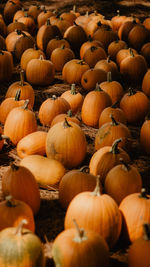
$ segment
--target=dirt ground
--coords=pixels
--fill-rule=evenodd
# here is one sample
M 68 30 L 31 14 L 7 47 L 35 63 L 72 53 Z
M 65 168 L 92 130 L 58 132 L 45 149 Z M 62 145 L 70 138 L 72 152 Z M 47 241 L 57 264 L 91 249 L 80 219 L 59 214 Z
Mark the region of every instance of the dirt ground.
M 109 19 L 116 14 L 117 9 L 119 9 L 121 14 L 128 15 L 135 15 L 141 19 L 141 21 L 150 14 L 150 2 L 145 0 L 146 1 L 105 1 L 83 0 L 63 0 L 65 1 L 57 0 L 52 0 L 50 1 L 45 0 L 41 1 L 21 1 L 26 9 L 29 5 L 37 3 L 41 5 L 45 5 L 47 9 L 53 10 L 58 9 L 60 12 L 69 11 L 75 3 L 78 11 L 84 15 L 86 11 L 93 12 L 95 9 Z M 36 233 L 40 238 L 43 243 L 45 251 L 45 255 L 47 256 L 47 266 L 54 266 L 51 256 L 51 249 L 54 238 L 63 230 L 63 225 L 65 212 L 60 206 L 58 198 L 58 190 L 51 190 L 47 188 L 40 188 L 41 200 L 41 207 L 39 212 L 35 219 L 36 225 Z M 133 163 L 139 170 L 143 180 L 143 185 L 148 191 L 150 194 L 150 158 L 144 155 L 139 144 L 139 131 L 140 127 L 130 126 L 130 128 L 132 135 L 132 150 L 130 155 Z M 38 114 L 39 107 L 44 100 L 54 94 L 59 95 L 71 87 L 69 85 L 64 83 L 60 73 L 55 76 L 55 81 L 50 86 L 42 88 L 38 87 L 34 87 L 36 96 L 34 110 Z M 110 252 L 110 267 L 123 267 L 127 266 L 127 252 L 128 246 L 124 244 L 123 240 L 120 239 L 114 248 Z M 0 178 L 8 167 L 10 162 L 13 160 L 17 163 L 20 161 L 15 148 L 8 144 L 4 144 L 4 150 L 0 152 Z M 87 165 L 94 151 L 94 141 L 97 130 L 82 124 L 82 128 L 86 134 L 88 145 L 87 155 L 82 165 Z M 20 66 L 16 63 L 12 79 L 8 83 L 6 82 L 0 85 L 0 102 L 3 100 L 8 86 L 19 79 L 19 74 Z M 0 12 L 3 12 L 4 3 L 5 1 L 0 1 Z M 38 129 L 49 130 L 39 124 L 38 120 Z M 0 199 L 3 199 L 3 197 L 0 190 Z M 79 85 L 78 90 L 82 92 L 82 89 Z M 50 242 L 46 243 L 46 238 Z

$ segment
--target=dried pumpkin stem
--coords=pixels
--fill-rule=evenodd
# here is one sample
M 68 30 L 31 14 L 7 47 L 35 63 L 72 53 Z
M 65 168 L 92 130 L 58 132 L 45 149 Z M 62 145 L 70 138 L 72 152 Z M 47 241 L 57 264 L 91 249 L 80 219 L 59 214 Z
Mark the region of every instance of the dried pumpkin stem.
M 21 108 L 25 110 L 26 109 L 28 109 L 29 99 L 26 99 L 24 104 Z
M 107 63 L 110 63 L 110 55 L 108 55 L 107 59 Z
M 135 94 L 136 94 L 136 90 L 134 90 L 134 89 L 130 87 L 129 90 L 129 94 L 127 95 L 131 96 Z
M 69 111 L 68 109 L 67 115 L 68 117 L 72 117 L 73 116 L 71 108 Z
M 113 108 L 117 108 L 119 103 L 119 101 L 117 101 L 110 106 Z
M 68 122 L 66 118 L 65 119 L 65 120 L 63 124 L 64 129 L 65 128 L 72 127 Z
M 134 54 L 132 49 L 130 47 L 129 50 L 131 57 L 134 57 Z
M 77 95 L 76 87 L 75 89 L 75 84 L 72 84 L 71 87 L 71 94 L 75 95 L 76 93 Z
M 87 240 L 87 238 L 85 234 L 85 232 L 83 228 L 79 228 L 79 227 L 75 219 L 73 219 L 73 222 L 75 226 L 77 233 L 77 234 L 73 240 L 74 241 L 78 243 L 81 243 L 82 241 Z
M 15 201 L 14 200 L 12 195 L 9 195 L 5 197 L 6 201 L 6 205 L 9 207 L 15 207 L 16 205 Z
M 131 168 L 129 164 L 122 159 L 124 158 L 120 158 L 119 160 L 122 165 L 122 167 L 125 171 L 129 171 Z
M 10 165 L 10 166 L 13 171 L 17 171 L 19 168 L 19 166 L 12 162 Z
M 0 51 L 0 55 L 4 55 L 4 53 L 1 49 Z
M 120 152 L 118 148 L 118 144 L 122 141 L 122 138 L 118 139 L 117 139 L 113 142 L 111 152 L 113 154 L 119 154 Z
M 86 165 L 82 167 L 79 169 L 80 172 L 89 173 L 89 166 Z
M 20 73 L 20 85 L 23 86 L 24 84 L 24 72 L 25 74 L 24 70 L 21 70 Z
M 25 219 L 21 220 L 21 221 L 18 226 L 16 230 L 15 234 L 20 235 L 22 235 L 23 230 L 23 226 L 26 225 L 28 224 L 26 223 L 28 223 L 26 219 Z
M 111 113 L 110 116 L 110 117 L 112 121 L 112 125 L 115 126 L 119 125 L 119 124 L 115 119 Z
M 150 224 L 144 223 L 146 224 L 143 224 L 144 238 L 144 240 L 150 240 Z
M 112 76 L 111 72 L 108 72 L 107 75 L 107 82 L 112 82 Z
M 100 192 L 100 175 L 97 175 L 96 180 L 96 186 L 93 192 L 91 192 L 91 195 L 96 196 L 100 196 L 101 195 Z
M 16 92 L 15 99 L 15 101 L 19 101 L 20 100 L 21 90 L 22 89 L 18 89 Z
M 143 189 L 142 187 L 141 192 L 139 196 L 141 198 L 149 199 L 148 195 L 147 197 L 146 189 L 144 187 Z

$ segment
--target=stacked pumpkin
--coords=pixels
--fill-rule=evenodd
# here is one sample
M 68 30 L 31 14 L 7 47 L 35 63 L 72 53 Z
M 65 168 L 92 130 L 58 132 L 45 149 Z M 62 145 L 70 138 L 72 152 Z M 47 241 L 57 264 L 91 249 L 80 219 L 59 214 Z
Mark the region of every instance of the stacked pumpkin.
M 19 227 L 8 230 L 20 234 L 24 233 L 22 217 L 28 221 L 26 227 L 34 232 L 35 228 L 34 215 L 38 213 L 40 206 L 40 198 L 38 184 L 42 187 L 54 188 L 59 191 L 59 198 L 61 205 L 66 211 L 64 227 L 64 231 L 57 236 L 53 244 L 52 253 L 56 265 L 67 266 L 80 266 L 79 262 L 84 261 L 87 266 L 109 265 L 109 249 L 115 246 L 120 237 L 121 232 L 131 242 L 143 237 L 143 225 L 150 222 L 149 212 L 147 206 L 149 202 L 149 196 L 142 187 L 142 178 L 137 168 L 131 163 L 132 153 L 132 135 L 129 125 L 140 125 L 140 144 L 148 155 L 150 143 L 148 135 L 149 127 L 149 111 L 150 107 L 149 96 L 149 73 L 148 69 L 149 59 L 149 31 L 147 21 L 141 22 L 136 18 L 117 15 L 110 20 L 106 20 L 102 14 L 95 12 L 90 14 L 82 15 L 74 10 L 57 15 L 53 12 L 33 5 L 27 10 L 23 10 L 20 1 L 8 1 L 5 6 L 3 15 L 0 19 L 0 34 L 2 34 L 2 45 L 0 53 L 0 82 L 10 81 L 13 74 L 14 64 L 21 64 L 20 80 L 11 84 L 6 93 L 6 99 L 0 104 L 0 120 L 4 127 L 4 132 L 1 128 L 1 150 L 4 144 L 3 133 L 13 143 L 20 158 L 20 166 L 12 164 L 2 178 L 2 190 L 7 199 L 0 203 L 2 212 L 5 207 L 7 226 Z M 53 86 L 57 72 L 70 89 L 56 95 L 52 94 L 40 104 L 38 111 L 38 122 L 34 112 L 35 90 L 37 85 L 42 92 L 45 87 Z M 87 153 L 88 146 L 87 141 L 88 137 L 85 133 L 85 127 L 94 128 L 95 134 L 93 142 L 94 150 L 89 160 Z M 129 263 L 134 265 L 136 261 L 132 255 L 134 242 L 129 251 Z M 66 251 L 70 250 L 70 240 L 72 240 L 72 254 L 66 257 Z M 43 251 L 41 250 L 40 264 L 44 267 Z M 81 255 L 81 259 L 72 256 L 75 250 Z M 13 212 L 14 220 L 10 220 L 10 207 Z M 129 205 L 138 207 L 130 213 Z M 138 220 L 137 228 L 134 234 L 133 228 Z M 5 220 L 1 225 L 1 230 L 6 226 Z M 66 247 L 62 246 L 62 240 L 66 241 Z M 39 130 L 39 124 L 46 130 Z M 89 166 L 81 166 L 88 161 Z M 16 208 L 21 205 L 21 213 Z M 147 234 L 149 227 L 144 225 Z M 140 210 L 147 211 L 141 215 Z M 93 245 L 95 250 L 90 251 Z M 142 216 L 142 220 L 137 219 Z

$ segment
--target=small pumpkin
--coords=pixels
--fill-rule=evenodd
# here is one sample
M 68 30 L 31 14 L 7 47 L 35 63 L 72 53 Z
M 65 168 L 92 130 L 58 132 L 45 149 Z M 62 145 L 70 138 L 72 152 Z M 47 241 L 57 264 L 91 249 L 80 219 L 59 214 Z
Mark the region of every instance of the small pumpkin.
M 71 121 L 78 124 L 80 127 L 80 120 L 75 116 L 73 116 L 72 111 L 73 110 L 68 110 L 67 114 L 62 114 L 64 113 L 56 115 L 52 121 L 51 123 L 51 127 L 57 123 L 60 122 L 64 121 L 65 119 L 66 118 L 68 122 Z
M 45 5 L 42 11 L 42 13 L 41 11 L 37 17 L 37 21 L 38 27 L 39 28 L 46 23 L 47 19 L 48 19 L 55 14 L 51 11 L 50 10 L 46 10 Z
M 3 16 L 4 14 L 4 19 L 6 23 L 7 24 L 11 23 L 13 20 L 14 15 L 16 12 L 17 11 L 21 9 L 21 2 L 19 0 L 17 1 L 13 0 L 12 2 L 12 0 L 8 0 L 5 5 L 4 7 Z
M 122 49 L 126 49 L 127 47 L 127 43 L 125 41 L 121 40 L 116 40 L 112 42 L 111 42 L 108 47 L 108 54 L 109 54 L 111 59 L 115 61 L 116 61 L 116 56 L 118 52 Z
M 43 51 L 39 49 L 38 50 L 36 46 L 32 47 L 34 48 L 29 48 L 24 51 L 21 57 L 20 63 L 21 67 L 22 70 L 26 71 L 26 69 L 28 62 L 32 59 L 39 59 L 41 55 L 42 55 L 45 60 L 46 58 L 46 57 Z
M 95 89 L 97 83 L 99 84 L 105 81 L 106 81 L 107 77 L 107 72 L 106 74 L 105 70 L 97 68 L 90 68 L 90 69 L 83 73 L 81 80 L 81 84 L 82 86 L 87 92 Z
M 57 48 L 62 46 L 63 45 L 65 46 L 63 47 L 70 48 L 71 48 L 70 45 L 68 41 L 58 36 L 56 36 L 56 37 L 50 40 L 47 45 L 46 50 L 46 54 L 47 58 L 50 58 L 51 56 L 52 51 Z
M 14 64 L 13 63 L 13 57 L 11 53 L 7 51 L 0 50 L 0 82 L 9 81 L 11 78 L 12 77 Z
M 103 59 L 97 62 L 95 66 L 94 65 L 94 69 L 101 69 L 107 72 L 107 73 L 110 72 L 111 72 L 112 78 L 113 80 L 117 80 L 121 77 L 120 76 L 117 64 L 112 59 L 111 61 L 110 56 L 108 56 L 107 59 Z
M 54 65 L 55 70 L 58 71 L 62 71 L 63 68 L 66 63 L 71 60 L 75 58 L 75 55 L 73 51 L 69 48 L 66 48 L 63 44 L 62 46 L 57 48 L 52 51 L 50 59 Z
M 147 155 L 150 155 L 150 141 L 149 137 L 150 123 L 150 114 L 148 113 L 145 119 L 145 120 L 141 126 L 140 131 L 140 144 L 142 148 Z
M 19 166 L 15 164 L 11 164 L 5 173 L 3 174 L 2 179 L 2 190 L 3 196 L 11 195 L 16 199 L 23 201 L 28 204 L 31 208 L 34 214 L 35 214 L 39 211 L 40 205 L 40 195 L 38 186 L 36 181 L 34 177 L 30 171 L 26 168 L 22 166 Z
M 33 266 L 38 267 L 44 267 L 45 265 L 45 260 L 43 247 L 41 242 L 38 236 L 33 233 L 33 232 L 26 228 L 27 220 L 23 218 L 15 227 L 9 227 L 5 229 L 0 232 L 0 252 L 1 256 L 0 259 L 0 263 L 1 267 L 8 266 L 12 265 L 20 267 L 24 267 L 28 264 L 29 267 Z M 21 257 L 19 256 L 22 255 Z
M 44 156 L 46 153 L 46 142 L 47 132 L 41 131 L 37 131 L 32 133 L 31 133 L 22 138 L 18 143 L 16 149 L 17 149 L 17 153 L 20 158 L 23 158 L 29 155 L 33 155 L 35 154 Z
M 35 22 L 33 17 L 28 14 L 28 12 L 25 12 L 23 16 L 21 16 L 18 20 L 18 22 L 21 22 L 25 24 L 27 28 L 27 30 L 30 34 L 34 35 L 35 34 L 36 26 Z
M 101 59 L 106 59 L 107 57 L 107 55 L 105 51 L 102 47 L 98 46 L 92 46 L 90 47 L 86 50 L 84 54 L 83 59 L 90 67 L 90 68 L 94 68 L 94 67 L 98 61 L 103 60 Z
M 81 45 L 80 50 L 80 58 L 83 59 L 84 54 L 88 48 L 89 48 L 93 46 L 100 47 L 104 49 L 104 47 L 102 43 L 96 40 L 93 40 L 89 34 L 88 39 L 88 40 Z
M 149 97 L 150 95 L 150 70 L 148 70 L 145 74 L 142 81 L 142 90 L 145 94 L 146 95 Z
M 56 124 L 52 127 L 49 129 L 46 142 L 46 151 L 47 157 L 51 159 L 55 159 L 59 161 L 67 168 L 71 168 L 79 166 L 85 158 L 87 149 L 87 144 L 84 132 L 83 131 L 80 127 L 80 126 L 73 122 L 68 122 L 66 118 L 65 117 L 65 121 Z

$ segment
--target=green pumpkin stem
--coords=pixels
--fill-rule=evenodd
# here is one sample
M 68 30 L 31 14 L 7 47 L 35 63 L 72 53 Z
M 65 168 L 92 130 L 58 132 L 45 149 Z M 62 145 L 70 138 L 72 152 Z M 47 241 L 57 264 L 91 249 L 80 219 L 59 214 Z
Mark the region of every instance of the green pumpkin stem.
M 99 48 L 95 46 L 91 46 L 90 50 L 92 51 L 90 52 L 93 52 Z
M 111 72 L 108 72 L 107 75 L 107 82 L 112 82 L 112 76 Z
M 85 165 L 86 166 L 82 166 L 79 170 L 80 172 L 89 173 L 89 166 Z
M 110 63 L 110 55 L 108 55 L 107 59 L 107 63 Z
M 75 84 L 72 84 L 71 87 L 71 94 L 75 95 L 79 92 L 76 91 Z
M 120 152 L 118 148 L 118 144 L 122 141 L 122 138 L 118 139 L 117 139 L 113 142 L 112 146 L 111 151 L 112 154 L 119 154 Z
M 26 99 L 24 104 L 21 108 L 25 110 L 28 109 L 29 99 Z
M 141 198 L 149 199 L 148 195 L 147 197 L 146 189 L 144 187 L 143 189 L 142 187 L 141 192 L 139 196 Z
M 101 195 L 100 192 L 100 185 L 101 187 L 100 180 L 100 175 L 97 175 L 96 180 L 96 186 L 93 192 L 91 192 L 91 195 L 96 196 L 100 196 Z
M 16 230 L 15 234 L 18 235 L 22 235 L 23 230 L 23 226 L 28 224 L 27 220 L 25 219 L 21 220 L 21 221 L 16 229 Z
M 51 25 L 50 20 L 48 17 L 46 24 L 47 26 Z
M 23 86 L 24 86 L 24 72 L 25 74 L 24 70 L 21 70 L 20 73 L 20 85 Z
M 81 243 L 82 241 L 87 240 L 87 235 L 86 237 L 85 232 L 83 228 L 79 228 L 79 227 L 75 219 L 73 219 L 73 222 L 75 226 L 77 234 L 74 238 L 73 241 L 78 242 L 76 243 Z
M 110 116 L 110 117 L 112 121 L 112 125 L 115 126 L 119 125 L 119 124 L 115 119 L 111 113 Z
M 110 106 L 113 108 L 117 108 L 118 107 L 119 101 L 118 100 Z
M 67 115 L 68 117 L 72 117 L 73 116 L 71 108 L 69 111 L 68 109 Z
M 72 127 L 68 122 L 66 118 L 65 119 L 63 125 L 64 128 Z
M 150 224 L 146 223 L 144 224 L 143 224 L 144 238 L 144 240 L 146 240 L 150 241 Z
M 129 47 L 130 56 L 133 57 L 134 57 L 134 54 L 132 49 L 130 48 Z
M 18 89 L 16 92 L 15 99 L 15 101 L 19 101 L 20 100 L 21 90 L 22 89 Z
M 84 65 L 86 64 L 84 60 L 79 60 L 77 63 L 77 64 Z
M 103 91 L 99 85 L 100 84 L 96 83 L 95 91 Z
M 29 17 L 28 13 L 26 11 L 24 14 L 24 17 Z

